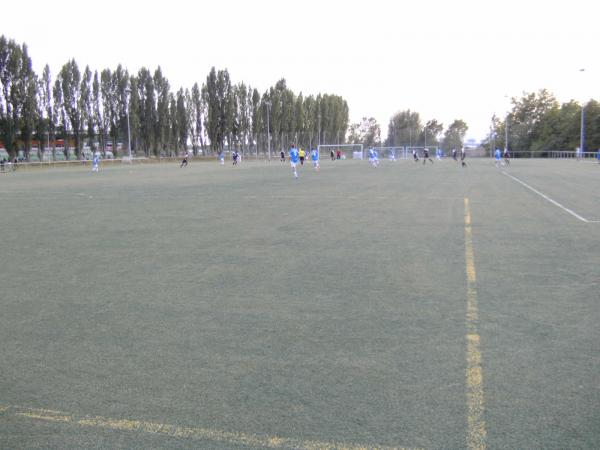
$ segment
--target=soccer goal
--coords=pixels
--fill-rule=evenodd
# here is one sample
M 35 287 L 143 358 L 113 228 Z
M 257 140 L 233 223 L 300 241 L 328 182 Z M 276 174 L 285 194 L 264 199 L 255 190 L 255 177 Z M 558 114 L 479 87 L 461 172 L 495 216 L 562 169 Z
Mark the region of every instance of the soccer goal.
M 405 147 L 400 146 L 392 147 L 374 147 L 375 151 L 376 149 L 381 160 L 386 159 L 390 161 L 395 161 L 399 159 L 406 159 L 408 155 L 407 155 Z
M 323 144 L 318 146 L 319 156 L 321 160 L 326 159 L 332 157 L 331 155 L 333 154 L 333 159 L 364 159 L 364 153 L 362 144 Z

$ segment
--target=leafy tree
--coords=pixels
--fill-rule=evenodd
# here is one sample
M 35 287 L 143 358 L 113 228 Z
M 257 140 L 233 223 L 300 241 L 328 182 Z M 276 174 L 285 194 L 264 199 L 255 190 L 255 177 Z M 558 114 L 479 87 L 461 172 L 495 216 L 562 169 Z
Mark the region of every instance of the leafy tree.
M 157 153 L 168 155 L 169 121 L 169 106 L 170 100 L 169 95 L 170 93 L 168 80 L 162 75 L 161 67 L 158 67 L 154 75 L 154 85 L 157 104 L 156 110 L 155 133 L 155 144 L 158 148 Z
M 360 122 L 350 125 L 349 129 L 348 142 L 351 143 L 362 143 L 364 146 L 369 147 L 377 146 L 381 145 L 381 128 L 376 119 L 372 117 L 371 118 L 363 117 Z
M 253 141 L 257 146 L 258 149 L 259 134 L 262 132 L 264 120 L 262 121 L 260 112 L 261 108 L 261 97 L 257 89 L 253 89 L 250 109 L 251 109 L 250 116 L 251 114 L 251 126 L 253 138 Z
M 512 98 L 513 108 L 507 118 L 509 123 L 509 148 L 514 151 L 533 150 L 533 143 L 540 138 L 540 133 L 542 122 L 547 113 L 553 109 L 558 107 L 558 103 L 553 95 L 546 90 L 542 89 L 536 93 L 525 93 L 520 99 Z
M 408 110 L 395 113 L 390 120 L 388 127 L 388 137 L 386 141 L 386 145 L 391 146 L 413 146 L 420 143 L 420 138 L 423 132 L 423 128 L 421 124 L 419 113 Z
M 138 71 L 136 86 L 138 101 L 137 115 L 139 122 L 139 139 L 143 152 L 146 157 L 150 156 L 151 149 L 156 157 L 159 154 L 156 142 L 155 125 L 157 120 L 156 97 L 154 83 L 154 79 L 148 69 L 143 68 Z
M 468 129 L 467 124 L 463 120 L 457 119 L 449 126 L 444 135 L 443 144 L 443 148 L 448 149 L 458 149 L 462 148 L 465 136 Z
M 46 120 L 46 129 L 48 141 L 53 142 L 52 153 L 53 158 L 55 154 L 56 124 L 56 116 L 54 112 L 52 95 L 51 78 L 51 74 L 49 66 L 47 64 L 44 68 L 42 78 L 40 81 L 40 92 L 42 107 Z
M 191 108 L 192 112 L 191 123 L 191 133 L 193 152 L 197 155 L 200 149 L 204 149 L 203 134 L 203 120 L 205 113 L 205 108 L 200 88 L 196 82 L 192 88 L 191 99 Z
M 94 119 L 93 106 L 93 94 L 92 73 L 88 65 L 85 67 L 81 83 L 81 95 L 80 100 L 84 123 L 83 129 L 84 129 L 88 139 L 89 146 L 93 147 L 95 136 L 96 123 Z
M 61 84 L 61 80 L 57 78 L 54 83 L 53 90 L 53 94 L 54 108 L 55 114 L 60 120 L 60 125 L 62 128 L 62 134 L 64 142 L 63 151 L 64 156 L 67 160 L 69 158 L 69 154 L 68 150 L 69 146 L 68 141 L 68 119 L 65 110 L 62 93 Z M 56 157 L 56 148 L 54 148 L 53 152 Z
M 443 124 L 438 122 L 435 118 L 427 122 L 423 129 L 422 138 L 423 146 L 439 146 L 439 137 L 443 130 Z
M 64 65 L 59 73 L 57 80 L 60 84 L 60 88 L 62 95 L 62 105 L 69 122 L 71 131 L 72 131 L 75 139 L 75 156 L 79 159 L 81 154 L 84 119 L 84 113 L 81 88 L 82 81 L 80 72 L 76 61 L 72 59 Z M 66 150 L 69 146 L 65 143 Z
M 216 69 L 212 67 L 206 80 L 205 90 L 203 88 L 203 95 L 207 108 L 206 124 L 205 125 L 210 143 L 210 147 L 211 151 L 218 151 L 222 148 L 223 138 L 223 133 L 221 125 L 222 107 L 218 93 L 217 80 L 217 74 Z
M 7 40 L 4 36 L 0 36 L 0 82 L 2 86 L 0 97 L 0 134 L 5 147 L 11 158 L 15 157 L 17 153 L 17 135 L 23 124 L 23 111 L 26 107 L 29 79 L 29 69 L 31 65 L 31 61 L 27 53 L 27 47 L 18 45 L 12 40 Z
M 177 145 L 182 151 L 186 151 L 189 134 L 190 126 L 190 117 L 188 111 L 188 102 L 185 97 L 189 98 L 189 92 L 185 91 L 181 88 L 177 93 L 176 106 L 177 139 Z

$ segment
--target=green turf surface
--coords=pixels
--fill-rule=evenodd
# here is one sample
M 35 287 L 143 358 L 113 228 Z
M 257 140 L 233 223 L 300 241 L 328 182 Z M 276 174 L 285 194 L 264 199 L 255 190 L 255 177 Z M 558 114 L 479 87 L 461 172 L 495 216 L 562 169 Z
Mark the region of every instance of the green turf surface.
M 600 298 L 600 223 L 584 223 L 504 175 L 488 160 L 471 160 L 466 170 L 450 160 L 424 166 L 411 161 L 385 162 L 377 169 L 356 161 L 324 161 L 319 174 L 305 166 L 295 181 L 287 164 L 250 162 L 236 167 L 194 162 L 182 170 L 176 164 L 105 167 L 97 175 L 84 168 L 22 171 L 0 175 L 2 242 L 0 246 L 0 410 L 0 448 L 259 448 L 269 441 L 274 448 L 293 448 L 313 442 L 427 448 L 465 448 L 468 434 L 466 384 L 466 294 L 464 197 L 470 200 L 479 315 L 487 444 L 491 448 L 595 448 L 600 440 Z M 570 161 L 515 160 L 506 171 L 589 220 L 600 220 L 600 165 Z M 107 423 L 125 419 L 209 432 L 186 437 L 109 428 Z M 51 421 L 22 415 L 37 408 L 59 411 L 65 419 Z M 77 423 L 85 417 L 102 417 L 101 426 Z M 245 446 L 233 434 L 247 437 Z

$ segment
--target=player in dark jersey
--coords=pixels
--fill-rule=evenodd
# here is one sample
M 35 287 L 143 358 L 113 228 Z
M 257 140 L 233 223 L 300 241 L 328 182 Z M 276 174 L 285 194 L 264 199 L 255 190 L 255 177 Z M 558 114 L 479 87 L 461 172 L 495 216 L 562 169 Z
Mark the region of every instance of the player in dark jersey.
M 186 149 L 186 151 L 184 155 L 183 159 L 180 165 L 180 168 L 185 167 L 187 167 L 188 163 L 189 153 Z
M 510 154 L 507 148 L 504 148 L 503 154 L 504 160 L 506 165 L 510 165 Z
M 423 164 L 425 165 L 427 160 L 429 160 L 433 165 L 433 160 L 431 159 L 429 155 L 429 151 L 428 148 L 424 148 L 423 152 Z
M 461 151 L 461 165 L 463 168 L 467 166 L 466 161 L 465 163 L 466 153 L 464 146 L 463 148 L 462 146 Z

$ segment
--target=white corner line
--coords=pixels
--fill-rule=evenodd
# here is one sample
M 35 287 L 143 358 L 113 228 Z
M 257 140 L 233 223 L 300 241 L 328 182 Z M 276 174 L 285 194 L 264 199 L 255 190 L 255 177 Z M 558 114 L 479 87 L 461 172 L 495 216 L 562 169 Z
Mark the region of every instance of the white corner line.
M 581 216 L 570 209 L 564 206 L 532 187 L 526 183 L 515 177 L 509 174 L 503 170 L 502 173 L 507 176 L 539 195 L 551 203 L 555 205 L 583 222 L 588 223 L 600 223 L 600 221 L 589 220 Z

